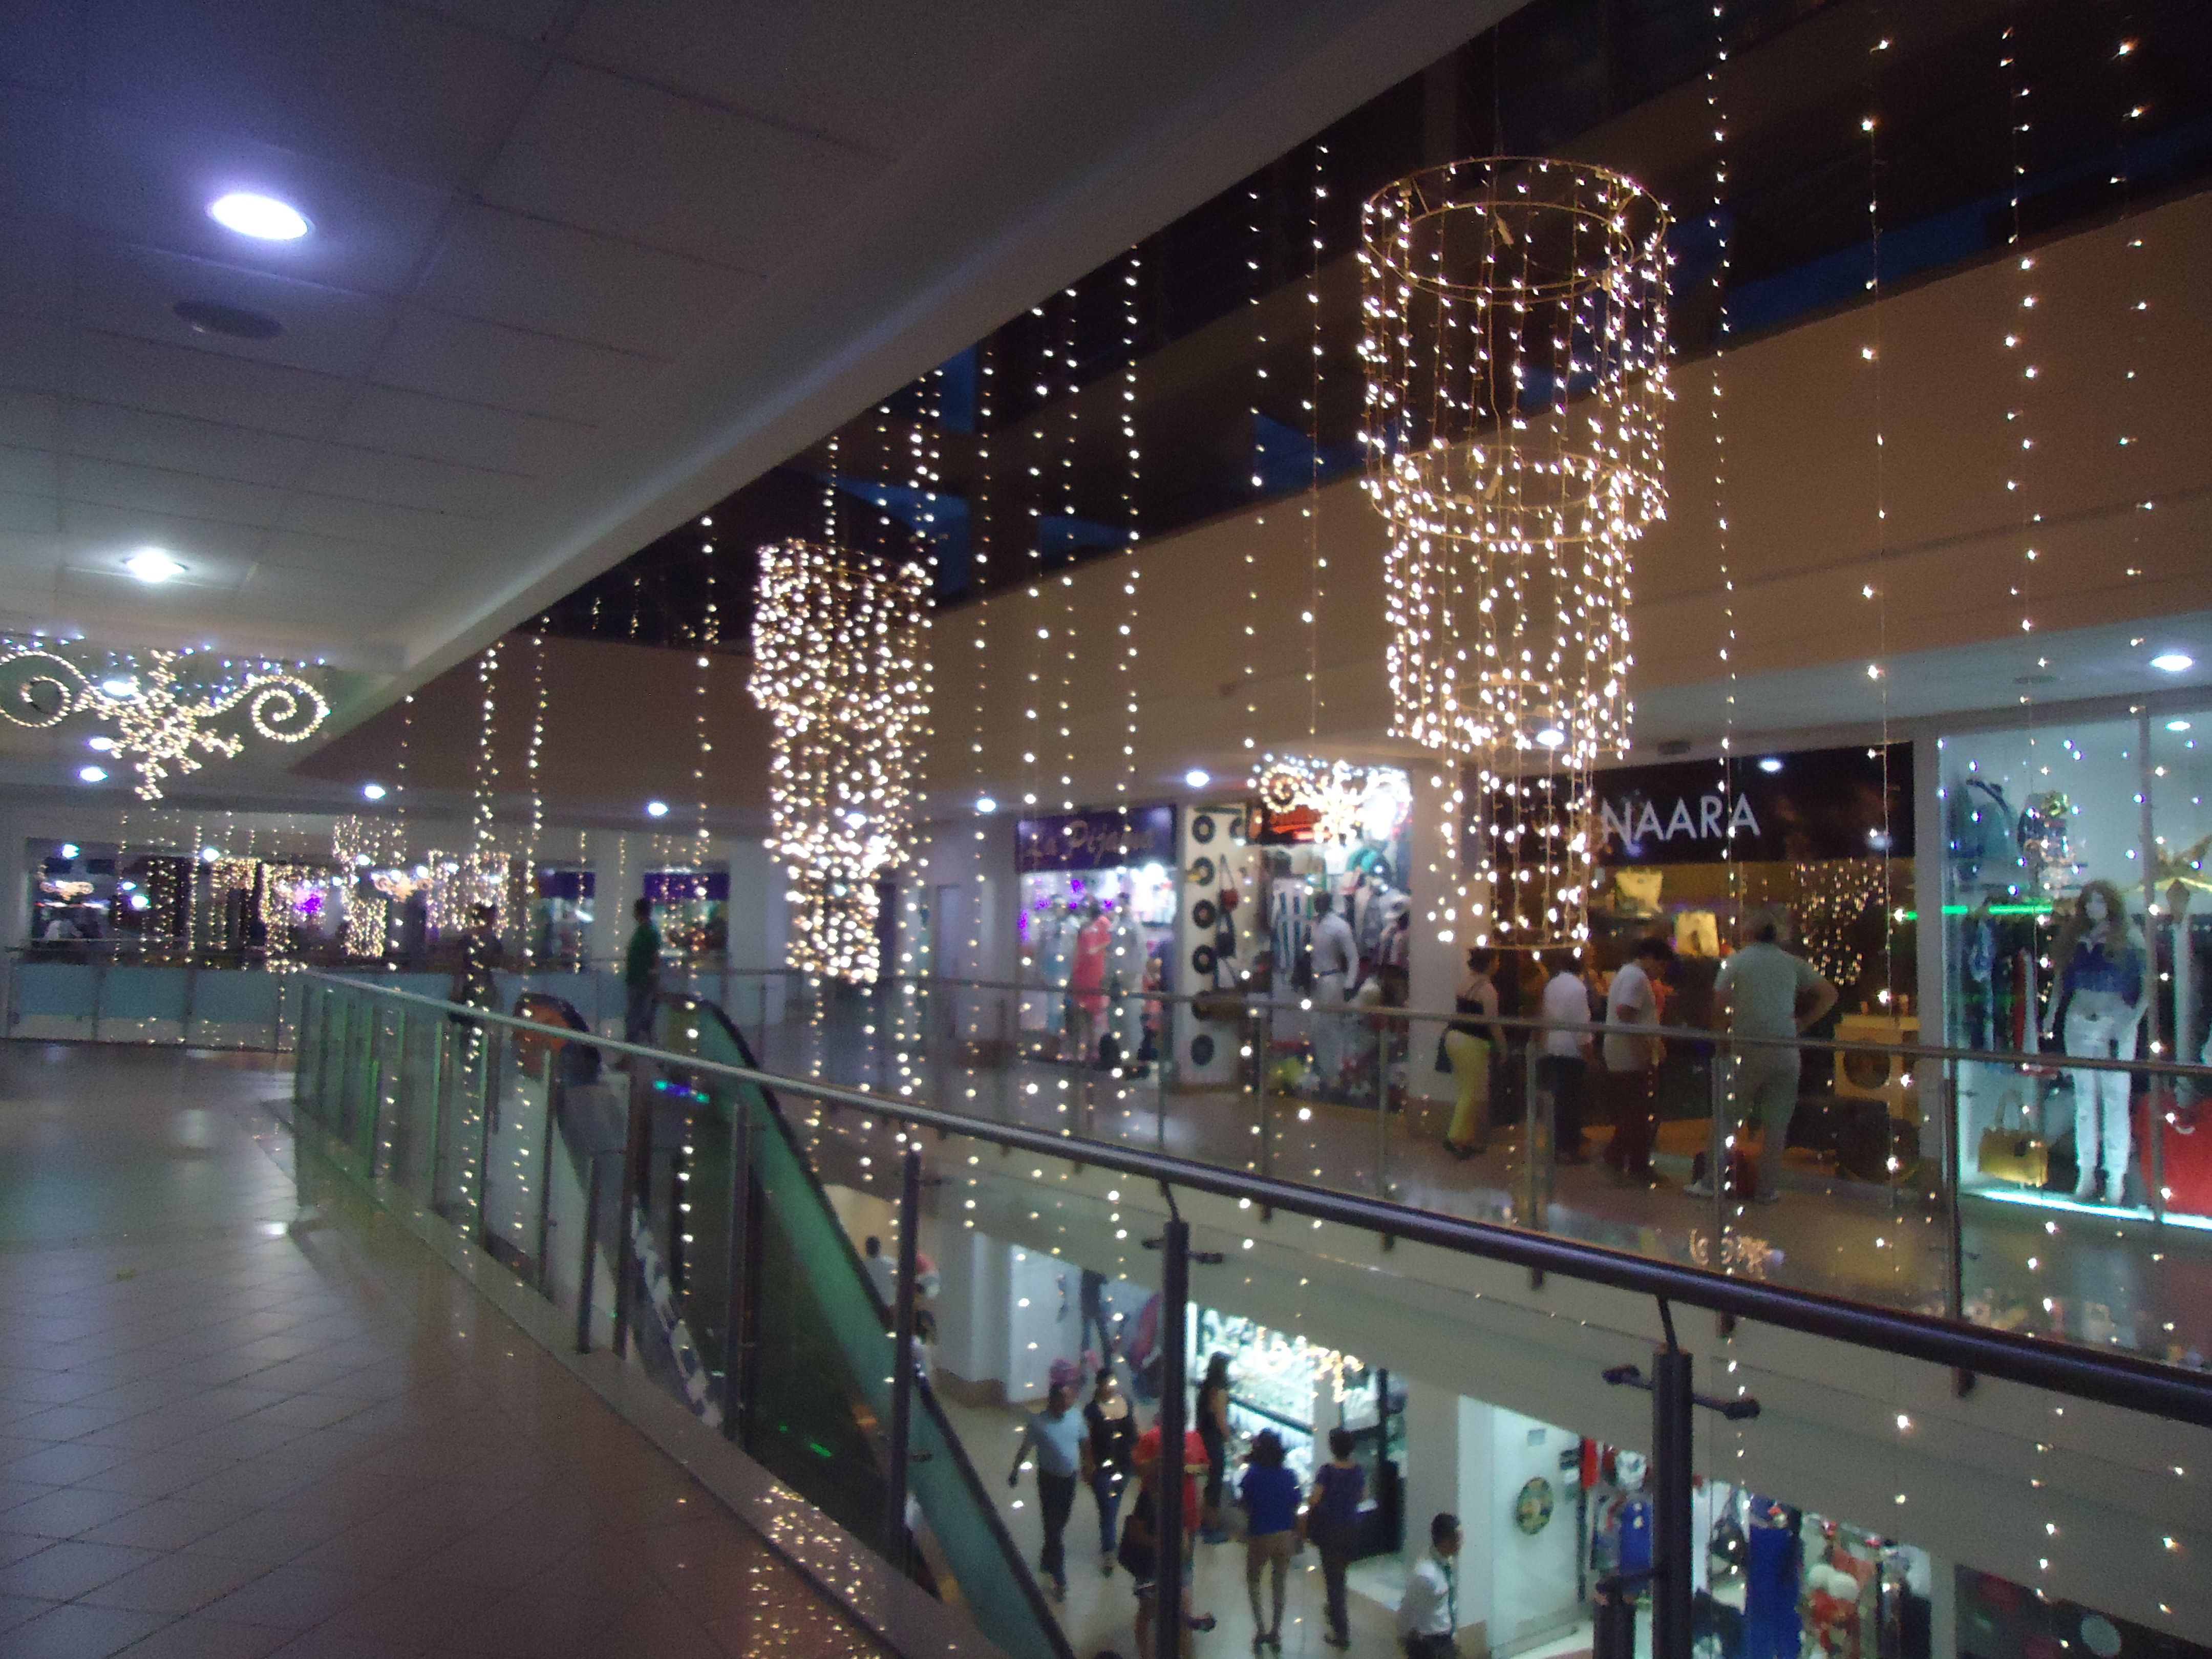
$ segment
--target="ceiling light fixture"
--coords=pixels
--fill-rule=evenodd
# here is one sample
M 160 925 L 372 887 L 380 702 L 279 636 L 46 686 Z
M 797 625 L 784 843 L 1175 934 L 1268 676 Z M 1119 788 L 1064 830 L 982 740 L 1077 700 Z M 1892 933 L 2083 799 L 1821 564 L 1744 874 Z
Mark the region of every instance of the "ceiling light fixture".
M 656 799 L 647 802 L 646 810 L 647 816 L 655 818 L 665 817 L 671 809 L 665 801 Z
M 89 784 L 98 784 L 106 781 L 108 775 L 105 769 L 97 765 L 87 765 L 79 769 L 78 776 L 83 781 Z
M 2193 657 L 2179 652 L 2168 652 L 2151 659 L 2150 666 L 2169 674 L 2179 674 L 2186 672 L 2195 665 Z
M 978 798 L 974 805 L 976 814 L 988 816 L 995 813 L 998 809 L 998 804 L 994 798 L 987 795 Z
M 80 856 L 81 849 L 77 844 L 71 842 L 64 842 L 58 850 L 59 856 L 66 860 L 73 860 Z
M 1193 768 L 1186 773 L 1183 780 L 1187 787 L 1193 790 L 1201 790 L 1206 787 L 1210 781 L 1210 775 L 1203 769 Z
M 298 210 L 278 199 L 255 192 L 233 191 L 220 197 L 208 205 L 207 214 L 224 228 L 256 240 L 279 241 L 296 240 L 307 234 L 311 228 L 309 222 Z
M 362 785 L 362 793 L 366 800 L 378 801 L 386 798 L 387 792 L 385 787 L 377 782 L 370 781 Z
M 1760 770 L 1770 775 L 1780 773 L 1784 769 L 1784 763 L 1779 757 L 1768 757 L 1761 759 L 1758 763 Z
M 2186 719 L 2177 718 L 2167 721 L 2165 729 L 2173 732 L 2185 732 L 2191 730 L 2191 722 Z
M 142 581 L 153 584 L 164 582 L 184 572 L 185 567 L 163 549 L 149 546 L 133 553 L 124 562 L 125 570 Z

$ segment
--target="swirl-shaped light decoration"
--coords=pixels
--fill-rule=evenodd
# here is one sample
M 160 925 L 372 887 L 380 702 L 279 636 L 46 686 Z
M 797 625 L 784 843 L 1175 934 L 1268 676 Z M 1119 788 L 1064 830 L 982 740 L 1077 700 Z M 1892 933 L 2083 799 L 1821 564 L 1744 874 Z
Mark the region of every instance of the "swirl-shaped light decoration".
M 136 792 L 143 800 L 160 799 L 163 781 L 201 769 L 200 754 L 234 758 L 243 748 L 240 737 L 207 729 L 206 724 L 243 707 L 247 722 L 258 736 L 276 742 L 296 743 L 313 733 L 328 716 L 328 703 L 306 680 L 287 673 L 252 672 L 237 684 L 188 697 L 179 691 L 177 665 L 184 653 L 153 650 L 143 675 L 117 676 L 95 684 L 76 665 L 52 652 L 33 648 L 0 657 L 0 715 L 20 726 L 42 730 L 77 714 L 114 724 L 112 751 L 137 771 Z
M 1589 782 L 1595 763 L 1627 746 L 1631 549 L 1666 505 L 1661 447 L 1667 377 L 1667 212 L 1630 179 L 1584 163 L 1504 156 L 1427 168 L 1389 185 L 1366 203 L 1362 221 L 1368 489 L 1389 526 L 1385 592 L 1396 732 L 1468 763 L 1473 799 L 1455 781 L 1477 874 L 1489 890 L 1476 941 L 1520 948 L 1580 942 L 1594 855 Z
M 878 976 L 877 880 L 909 856 L 913 759 L 928 716 L 928 572 L 918 563 L 891 568 L 825 545 L 797 541 L 762 548 L 750 691 L 774 722 L 769 849 L 787 873 L 793 913 L 787 957 L 795 969 L 866 983 Z

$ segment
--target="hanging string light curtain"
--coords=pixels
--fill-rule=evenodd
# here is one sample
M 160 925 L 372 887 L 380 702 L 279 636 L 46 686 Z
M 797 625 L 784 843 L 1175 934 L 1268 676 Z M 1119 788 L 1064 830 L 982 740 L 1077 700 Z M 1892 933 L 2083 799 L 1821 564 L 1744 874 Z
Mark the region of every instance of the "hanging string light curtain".
M 1589 775 L 1596 762 L 1627 745 L 1628 606 L 1632 544 L 1665 510 L 1661 442 L 1667 389 L 1666 211 L 1630 179 L 1596 167 L 1538 159 L 1493 158 L 1429 168 L 1390 185 L 1366 203 L 1361 228 L 1369 489 L 1391 535 L 1386 562 L 1387 659 L 1398 734 L 1471 764 L 1474 794 L 1457 802 L 1473 833 L 1475 871 L 1491 890 L 1480 939 L 1510 948 L 1579 942 L 1592 855 Z
M 817 544 L 795 541 L 763 548 L 750 690 L 773 721 L 770 851 L 786 871 L 793 908 L 788 959 L 795 969 L 864 983 L 878 976 L 877 880 L 909 855 L 914 753 L 927 725 L 930 687 L 927 651 L 928 572 L 917 563 L 888 567 Z

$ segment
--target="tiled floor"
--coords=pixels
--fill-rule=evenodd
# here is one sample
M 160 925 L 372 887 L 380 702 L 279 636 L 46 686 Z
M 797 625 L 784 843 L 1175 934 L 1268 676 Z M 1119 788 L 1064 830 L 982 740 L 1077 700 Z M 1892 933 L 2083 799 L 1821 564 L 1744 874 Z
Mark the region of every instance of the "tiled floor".
M 873 1646 L 711 1497 L 411 1240 L 325 1228 L 295 1237 L 287 1139 L 263 1106 L 289 1086 L 272 1061 L 163 1050 L 0 1044 L 0 1653 L 10 1659 L 385 1659 L 408 1655 L 860 1656 Z

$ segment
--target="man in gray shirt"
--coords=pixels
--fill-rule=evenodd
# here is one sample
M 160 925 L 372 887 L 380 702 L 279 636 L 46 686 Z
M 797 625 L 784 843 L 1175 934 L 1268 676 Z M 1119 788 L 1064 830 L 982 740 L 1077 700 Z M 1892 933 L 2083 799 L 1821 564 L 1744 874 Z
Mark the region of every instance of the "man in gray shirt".
M 1781 948 L 1788 935 L 1786 920 L 1777 911 L 1751 921 L 1753 938 L 1723 963 L 1715 987 L 1717 1007 L 1727 1010 L 1729 1031 L 1739 1037 L 1794 1039 L 1824 1017 L 1836 1004 L 1839 993 L 1808 961 Z M 1778 1178 L 1787 1133 L 1797 1103 L 1802 1063 L 1796 1047 L 1760 1046 L 1740 1048 L 1729 1059 L 1734 1112 L 1738 1120 L 1759 1121 L 1763 1134 L 1755 1198 L 1763 1204 L 1778 1200 Z M 1692 1198 L 1711 1198 L 1722 1171 L 1711 1170 L 1706 1179 L 1684 1189 Z

